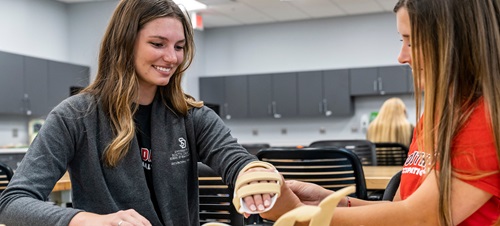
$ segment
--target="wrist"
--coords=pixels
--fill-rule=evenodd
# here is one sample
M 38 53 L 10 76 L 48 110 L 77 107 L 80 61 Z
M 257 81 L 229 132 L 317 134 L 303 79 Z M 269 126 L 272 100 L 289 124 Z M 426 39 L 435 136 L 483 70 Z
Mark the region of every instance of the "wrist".
M 344 197 L 341 201 L 337 206 L 340 207 L 351 207 L 352 205 L 352 201 L 350 197 L 348 196 Z

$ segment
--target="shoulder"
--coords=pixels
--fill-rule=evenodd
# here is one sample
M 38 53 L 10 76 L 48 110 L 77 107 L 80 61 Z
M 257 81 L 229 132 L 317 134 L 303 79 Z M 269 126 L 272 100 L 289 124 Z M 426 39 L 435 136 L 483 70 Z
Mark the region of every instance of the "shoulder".
M 94 96 L 85 93 L 81 93 L 67 98 L 60 103 L 55 107 L 53 109 L 50 114 L 62 115 L 67 116 L 81 116 L 86 115 L 92 112 L 96 109 L 97 102 Z
M 199 119 L 203 118 L 210 119 L 220 119 L 220 117 L 211 109 L 206 106 L 203 106 L 199 107 L 193 107 L 189 110 L 188 115 L 194 118 Z

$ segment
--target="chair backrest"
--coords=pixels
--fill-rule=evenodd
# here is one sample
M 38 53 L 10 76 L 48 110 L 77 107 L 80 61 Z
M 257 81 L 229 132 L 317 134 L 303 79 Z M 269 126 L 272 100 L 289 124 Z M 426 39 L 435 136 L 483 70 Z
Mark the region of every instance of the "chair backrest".
M 371 142 L 367 140 L 319 140 L 321 141 L 316 141 L 310 144 L 310 147 L 320 147 L 331 146 L 343 148 L 353 152 L 360 158 L 362 165 L 374 166 L 377 165 L 377 161 L 376 150 L 375 145 Z
M 389 182 L 388 185 L 387 185 L 382 197 L 382 200 L 392 201 L 399 187 L 401 178 L 402 171 L 400 171 L 394 175 Z
M 403 166 L 407 158 L 408 152 L 408 147 L 404 145 L 399 143 L 394 143 L 383 142 L 379 143 L 374 143 L 376 148 L 377 164 L 379 166 Z
M 12 178 L 13 174 L 13 170 L 8 166 L 5 164 L 0 162 L 0 194 L 6 188 Z
M 367 199 L 367 192 L 363 169 L 359 158 L 353 153 L 342 148 L 332 147 L 307 147 L 302 149 L 292 148 L 273 148 L 263 149 L 257 153 L 257 157 L 261 160 L 273 164 L 285 179 L 290 179 L 314 183 L 331 190 L 337 190 L 352 185 L 356 185 L 356 198 Z
M 233 190 L 231 189 L 222 181 L 220 176 L 208 166 L 202 163 L 198 162 L 199 195 L 199 207 L 200 225 L 211 222 L 220 222 L 232 225 L 233 226 L 243 226 L 243 215 L 238 213 L 232 203 L 233 194 Z
M 254 155 L 260 150 L 265 148 L 269 148 L 270 146 L 270 144 L 266 143 L 250 143 L 246 144 L 241 144 L 248 152 Z

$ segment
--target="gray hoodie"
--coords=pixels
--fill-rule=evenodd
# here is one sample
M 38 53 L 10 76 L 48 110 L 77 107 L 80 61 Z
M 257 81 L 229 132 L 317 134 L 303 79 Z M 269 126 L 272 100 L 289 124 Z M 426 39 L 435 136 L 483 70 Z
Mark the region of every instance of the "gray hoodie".
M 68 225 L 73 216 L 82 210 L 99 214 L 107 214 L 127 209 L 134 209 L 149 220 L 154 226 L 161 224 L 152 204 L 143 168 L 137 138 L 133 140 L 129 151 L 122 161 L 114 168 L 105 167 L 101 159 L 105 148 L 113 138 L 109 119 L 95 99 L 88 94 L 81 94 L 68 98 L 51 111 L 6 190 L 0 195 L 0 222 L 10 226 L 21 225 Z M 175 115 L 157 96 L 153 103 L 151 122 L 153 182 L 162 217 L 166 225 L 199 225 L 198 212 L 198 195 L 197 160 L 207 164 L 220 174 L 225 182 L 232 187 L 241 168 L 248 163 L 257 159 L 240 146 L 222 121 L 213 111 L 206 107 L 191 109 L 186 117 Z M 54 185 L 66 171 L 69 171 L 72 184 L 73 208 L 64 208 L 52 205 L 46 201 Z

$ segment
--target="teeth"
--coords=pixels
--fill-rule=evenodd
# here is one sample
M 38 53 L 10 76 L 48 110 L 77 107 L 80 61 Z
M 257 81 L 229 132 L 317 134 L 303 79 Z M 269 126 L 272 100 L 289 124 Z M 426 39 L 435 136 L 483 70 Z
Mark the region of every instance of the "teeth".
M 161 71 L 168 72 L 172 69 L 158 66 L 154 66 L 155 68 Z

